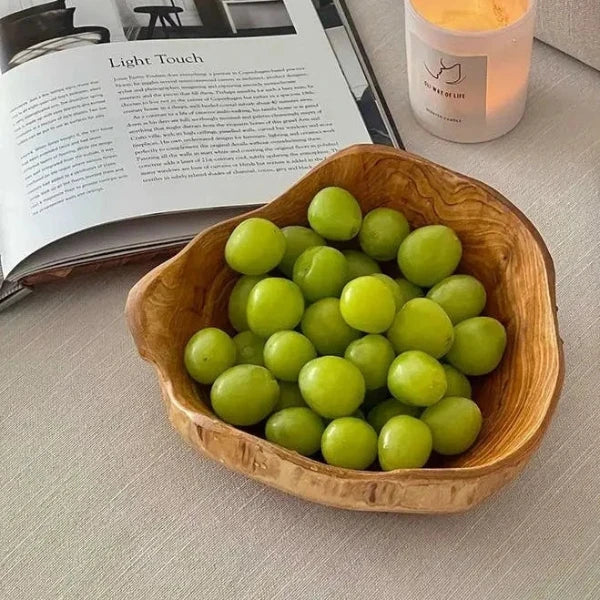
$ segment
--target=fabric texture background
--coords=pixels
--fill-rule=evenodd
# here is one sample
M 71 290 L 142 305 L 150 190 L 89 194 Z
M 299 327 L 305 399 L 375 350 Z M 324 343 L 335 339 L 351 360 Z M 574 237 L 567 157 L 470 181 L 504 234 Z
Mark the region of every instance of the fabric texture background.
M 600 422 L 598 396 L 600 385 L 600 170 L 600 73 L 541 43 L 535 44 L 528 110 L 516 130 L 499 140 L 474 146 L 453 144 L 434 138 L 417 125 L 410 112 L 406 90 L 402 6 L 398 0 L 350 0 L 351 7 L 408 149 L 490 183 L 520 207 L 540 230 L 555 260 L 560 326 L 566 354 L 566 377 L 563 395 L 543 443 L 520 478 L 472 512 L 451 516 L 410 516 L 345 512 L 306 503 L 255 483 L 204 458 L 185 445 L 166 420 L 153 370 L 137 356 L 124 322 L 123 309 L 128 290 L 150 266 L 133 266 L 44 286 L 0 316 L 0 598 L 24 600 L 230 600 L 340 600 L 344 599 L 473 600 L 597 600 L 600 596 Z
M 600 70 L 600 2 L 596 0 L 538 0 L 537 24 L 536 33 L 538 38 L 596 68 Z

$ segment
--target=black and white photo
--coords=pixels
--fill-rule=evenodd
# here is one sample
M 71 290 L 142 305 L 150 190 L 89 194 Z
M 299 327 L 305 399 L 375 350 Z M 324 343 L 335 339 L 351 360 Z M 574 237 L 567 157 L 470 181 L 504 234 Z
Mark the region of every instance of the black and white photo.
M 295 34 L 295 30 L 285 4 L 283 0 L 113 0 L 116 4 L 127 39 L 131 41 L 157 39 L 215 38 L 262 36 Z
M 290 35 L 296 33 L 284 0 L 22 0 L 0 0 L 0 72 L 5 72 L 30 61 L 58 51 L 114 42 L 177 39 L 225 38 Z
M 113 41 L 124 41 L 124 37 L 116 9 L 112 0 L 55 0 L 51 1 L 31 0 L 0 0 L 0 72 L 5 72 L 30 61 L 52 53 L 91 45 L 106 44 Z

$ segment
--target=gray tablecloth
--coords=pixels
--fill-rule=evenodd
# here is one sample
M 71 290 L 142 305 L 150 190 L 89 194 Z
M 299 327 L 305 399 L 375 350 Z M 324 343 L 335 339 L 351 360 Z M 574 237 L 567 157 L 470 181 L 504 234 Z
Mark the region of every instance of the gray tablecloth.
M 350 513 L 305 503 L 254 483 L 202 458 L 186 446 L 166 421 L 153 371 L 137 357 L 124 323 L 123 308 L 127 291 L 148 267 L 135 266 L 49 285 L 0 316 L 0 598 L 9 600 L 136 599 L 151 600 L 216 599 L 364 599 L 441 600 L 484 599 L 527 600 L 600 599 L 600 396 L 600 262 L 599 258 L 600 204 L 600 74 L 551 48 L 536 43 L 528 111 L 518 129 L 502 139 L 479 146 L 456 145 L 433 138 L 412 120 L 406 97 L 401 5 L 398 0 L 352 1 L 357 21 L 409 150 L 489 182 L 516 203 L 541 230 L 556 263 L 561 332 L 565 342 L 567 373 L 564 391 L 555 418 L 541 447 L 521 477 L 479 508 L 463 515 L 431 517 Z

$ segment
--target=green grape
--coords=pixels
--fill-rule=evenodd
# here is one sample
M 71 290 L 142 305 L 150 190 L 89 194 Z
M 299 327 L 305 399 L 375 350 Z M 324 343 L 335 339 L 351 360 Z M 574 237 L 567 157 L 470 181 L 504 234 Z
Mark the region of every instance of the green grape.
M 443 367 L 446 375 L 447 383 L 447 388 L 445 396 L 457 396 L 472 399 L 472 387 L 467 377 L 451 365 L 443 364 Z
M 429 406 L 441 400 L 445 393 L 447 386 L 445 372 L 441 364 L 429 355 L 421 351 L 408 351 L 399 355 L 391 365 L 388 374 L 388 387 L 393 396 L 398 400 L 406 404 L 417 406 Z
M 301 289 L 307 301 L 313 302 L 326 297 L 339 297 L 342 290 L 347 280 L 348 268 L 347 262 L 344 256 L 339 250 L 326 246 L 320 246 L 307 249 L 296 260 L 293 271 L 293 280 Z
M 356 366 L 361 372 L 365 380 L 366 390 L 373 390 L 384 387 L 387 382 L 387 375 L 389 368 L 395 357 L 394 349 L 389 341 L 384 336 L 371 334 L 356 340 L 350 343 L 345 351 L 344 358 L 348 360 Z
M 248 275 L 256 275 L 265 274 L 279 264 L 284 255 L 286 244 L 285 237 L 279 228 L 268 220 L 260 218 L 250 218 L 241 222 L 230 235 L 225 248 L 225 260 L 233 270 Z
M 436 404 L 426 409 L 421 416 L 421 420 L 428 426 L 431 431 L 433 440 L 433 449 L 441 455 L 454 455 L 464 452 L 472 446 L 481 430 L 482 422 L 482 417 L 479 407 L 472 400 L 461 397 L 445 397 Z
M 366 254 L 378 261 L 388 261 L 396 258 L 400 245 L 410 232 L 410 227 L 405 217 L 401 212 L 387 208 L 378 208 L 366 213 L 359 234 L 359 242 L 362 249 Z
M 250 331 L 245 331 L 236 335 L 233 340 L 236 346 L 237 352 L 236 364 L 253 364 L 261 366 L 264 366 L 263 351 L 265 344 L 264 338 L 258 336 Z
M 448 352 L 454 340 L 454 331 L 451 321 L 445 312 L 438 304 L 426 298 L 416 298 L 407 302 L 396 315 L 387 335 L 398 354 L 407 350 L 420 350 L 429 354 L 435 358 L 440 358 Z
M 228 313 L 230 322 L 236 331 L 240 332 L 248 330 L 247 313 L 246 315 L 248 298 L 253 287 L 267 276 L 261 275 L 259 276 L 243 276 L 238 279 L 230 295 L 228 306 Z
M 398 264 L 403 274 L 410 282 L 423 287 L 430 287 L 452 274 L 457 267 L 462 255 L 462 245 L 455 232 L 451 229 L 442 225 L 430 225 L 415 230 L 407 236 L 400 246 L 398 253 Z
M 420 468 L 426 464 L 430 456 L 432 448 L 432 435 L 428 426 L 418 419 L 407 415 L 399 415 L 388 420 L 381 430 L 378 442 L 378 451 L 379 463 L 384 471 L 389 471 L 397 469 Z
M 405 302 L 402 292 L 399 287 L 395 280 L 391 277 L 387 275 L 380 273 L 376 273 L 372 275 L 372 276 L 381 281 L 386 285 L 393 296 L 396 308 L 396 312 L 402 307 Z
M 211 384 L 222 373 L 234 365 L 236 360 L 236 345 L 227 333 L 219 329 L 210 327 L 202 329 L 193 335 L 187 343 L 184 354 L 184 362 L 189 375 L 195 380 L 204 384 Z
M 266 278 L 257 283 L 250 292 L 247 305 L 247 319 L 250 330 L 262 337 L 267 338 L 277 331 L 294 329 L 301 321 L 304 311 L 304 300 L 301 291 L 295 283 L 283 278 Z
M 486 302 L 486 292 L 484 287 L 478 280 L 471 276 L 467 275 L 453 275 L 441 281 L 428 291 L 427 297 L 440 305 L 448 315 L 454 325 L 468 318 L 478 316 L 484 309 Z
M 235 366 L 222 373 L 215 381 L 211 389 L 210 396 L 213 409 L 222 420 L 235 426 L 248 426 L 256 424 L 265 418 L 271 413 L 279 398 L 279 387 L 277 381 L 267 369 L 261 366 L 244 364 Z
M 324 425 L 322 419 L 310 409 L 305 407 L 289 407 L 271 415 L 265 424 L 265 438 L 274 443 L 305 456 L 311 456 L 320 450 L 321 438 L 324 431 Z
M 267 341 L 264 347 L 264 361 L 265 365 L 278 379 L 289 382 L 293 382 L 297 381 L 300 371 L 305 364 L 317 357 L 316 351 L 311 341 L 303 335 L 295 331 L 280 331 L 273 334 Z
M 286 247 L 284 255 L 279 264 L 279 268 L 287 277 L 291 279 L 293 275 L 293 268 L 297 259 L 303 252 L 309 248 L 317 246 L 324 246 L 326 243 L 324 239 L 311 229 L 301 226 L 288 226 L 281 229 L 286 241 Z
M 390 393 L 387 386 L 373 390 L 367 390 L 365 394 L 365 398 L 361 407 L 365 411 L 370 411 L 372 408 L 390 397 Z
M 325 238 L 336 241 L 345 241 L 354 238 L 360 230 L 362 219 L 362 214 L 360 206 L 354 197 L 347 191 L 338 187 L 328 187 L 323 189 L 315 195 L 308 208 L 308 219 L 312 229 Z
M 327 418 L 334 418 L 351 415 L 361 404 L 365 394 L 365 385 L 363 377 L 358 368 L 348 361 L 340 357 L 334 356 L 324 356 L 313 360 L 307 363 L 300 372 L 298 382 L 303 398 L 310 407 L 321 416 Z
M 418 417 L 420 413 L 420 409 L 417 407 L 404 404 L 394 398 L 390 398 L 373 407 L 368 413 L 367 420 L 379 435 L 382 428 L 392 417 L 400 415 L 407 415 L 415 417 Z
M 396 313 L 396 304 L 392 293 L 385 283 L 371 276 L 363 276 L 348 282 L 344 288 L 340 300 L 340 310 L 346 323 L 357 330 L 369 333 L 380 333 L 386 331 L 391 325 Z
M 333 420 L 324 431 L 321 442 L 321 451 L 326 462 L 331 465 L 339 467 L 359 470 L 368 468 L 374 461 L 377 455 L 377 434 L 366 421 L 352 417 L 346 417 Z
M 302 397 L 299 387 L 296 383 L 281 381 L 279 383 L 280 392 L 277 403 L 272 412 L 276 412 L 282 410 L 285 408 L 302 406 L 307 407 L 306 403 Z
M 362 252 L 355 250 L 343 250 L 342 252 L 347 261 L 348 269 L 348 282 L 361 276 L 371 275 L 377 273 L 381 273 L 381 269 L 377 262 Z
M 302 333 L 310 339 L 319 354 L 324 355 L 334 355 L 343 356 L 347 346 L 354 340 L 360 337 L 360 332 L 350 327 L 344 320 L 341 314 L 339 306 L 340 302 L 337 298 L 325 298 L 314 303 L 307 308 L 302 319 L 301 326 Z
M 505 351 L 507 340 L 505 329 L 501 323 L 495 319 L 488 317 L 475 317 L 459 322 L 454 328 L 454 342 L 446 358 L 452 365 L 465 374 L 473 376 L 486 374 L 494 370 L 500 362 Z
M 424 297 L 425 295 L 424 291 L 419 287 L 415 285 L 407 280 L 403 278 L 396 278 L 395 281 L 400 289 L 402 296 L 402 305 L 414 298 L 420 297 Z

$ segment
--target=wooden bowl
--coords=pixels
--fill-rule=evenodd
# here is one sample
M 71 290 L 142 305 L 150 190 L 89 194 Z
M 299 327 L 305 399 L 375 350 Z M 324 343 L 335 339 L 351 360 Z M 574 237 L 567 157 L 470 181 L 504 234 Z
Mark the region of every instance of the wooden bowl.
M 201 233 L 178 254 L 146 275 L 130 292 L 126 309 L 129 326 L 141 355 L 155 366 L 171 422 L 187 441 L 206 455 L 234 470 L 286 492 L 314 502 L 347 509 L 413 513 L 447 513 L 465 510 L 479 503 L 519 474 L 540 442 L 556 405 L 563 379 L 563 359 L 556 318 L 554 272 L 551 258 L 538 232 L 519 210 L 494 190 L 481 183 L 410 154 L 381 146 L 354 146 L 328 158 L 272 203 L 252 212 L 220 223 Z M 483 429 L 474 447 L 461 456 L 445 459 L 434 468 L 382 472 L 349 470 L 333 467 L 301 456 L 222 422 L 212 413 L 207 389 L 199 389 L 185 372 L 182 358 L 186 342 L 196 330 L 210 325 L 230 329 L 227 317 L 228 296 L 237 276 L 224 262 L 224 245 L 233 228 L 249 215 L 262 216 L 281 226 L 306 223 L 307 205 L 318 190 L 333 185 L 345 187 L 359 200 L 364 212 L 383 205 L 402 210 L 413 226 L 440 223 L 453 227 L 463 242 L 464 254 L 459 270 L 480 278 L 489 293 L 486 314 L 497 318 L 507 327 L 508 347 L 500 368 L 479 382 L 475 396 L 484 416 Z

